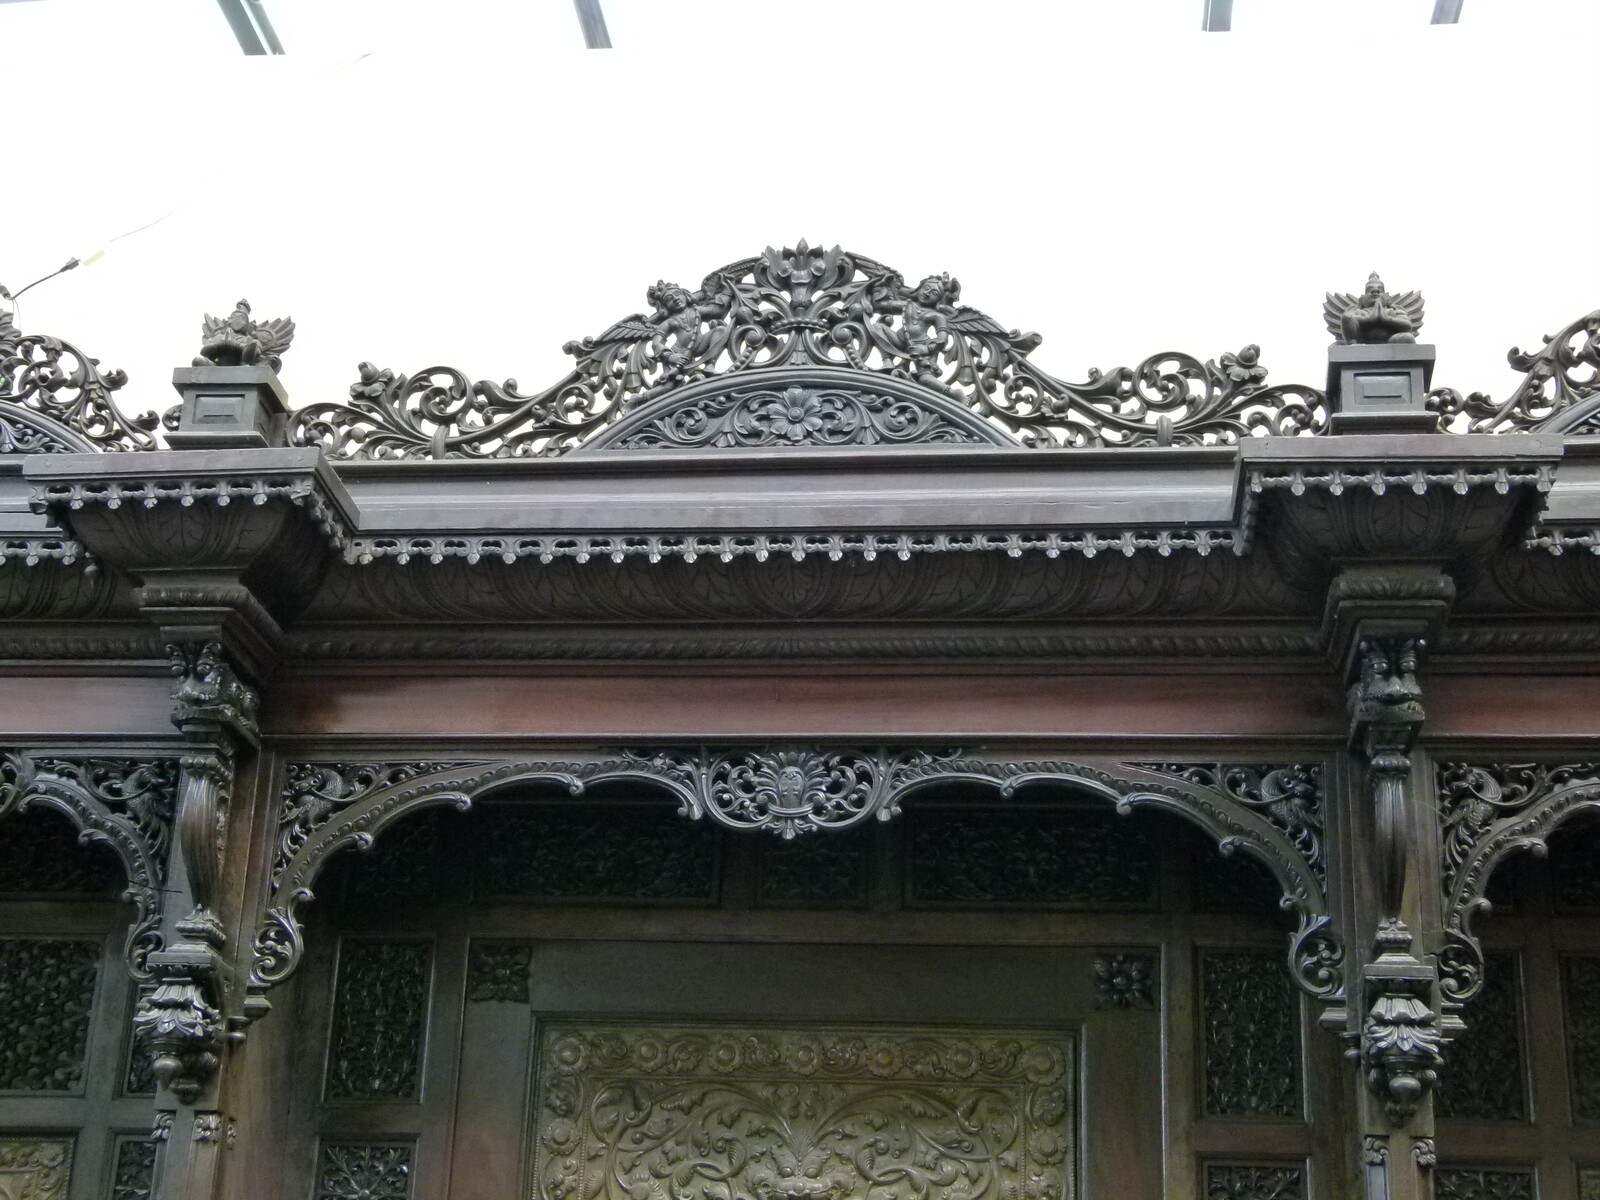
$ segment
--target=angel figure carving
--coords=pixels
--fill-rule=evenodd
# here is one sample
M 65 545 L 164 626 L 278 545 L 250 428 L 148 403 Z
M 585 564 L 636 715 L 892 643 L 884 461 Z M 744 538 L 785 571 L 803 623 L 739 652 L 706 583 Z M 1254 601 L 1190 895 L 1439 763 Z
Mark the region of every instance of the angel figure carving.
M 290 347 L 295 327 L 291 318 L 281 318 L 260 322 L 251 319 L 251 308 L 247 300 L 240 300 L 231 314 L 220 319 L 205 315 L 202 327 L 203 344 L 200 355 L 192 361 L 195 366 L 218 365 L 254 365 L 262 362 L 276 372 L 281 369 L 282 355 Z
M 1020 356 L 1030 353 L 1042 340 L 1039 334 L 1009 330 L 981 311 L 958 304 L 961 284 L 947 273 L 927 276 L 913 288 L 907 287 L 899 275 L 892 273 L 874 282 L 869 292 L 869 306 L 878 316 L 899 314 L 902 322 L 895 349 L 914 364 L 913 373 L 920 382 L 941 385 L 939 359 L 953 334 L 999 340 Z
M 1324 316 L 1329 330 L 1339 344 L 1414 344 L 1423 319 L 1423 298 L 1417 290 L 1395 295 L 1387 291 L 1377 272 L 1372 272 L 1362 294 L 1358 296 L 1342 293 L 1326 294 Z
M 726 345 L 730 329 L 725 319 L 734 304 L 734 291 L 731 282 L 718 271 L 705 278 L 699 291 L 693 292 L 674 282 L 659 281 L 648 289 L 646 298 L 655 310 L 650 314 L 636 313 L 613 324 L 600 335 L 566 343 L 564 350 L 608 380 L 608 390 L 619 387 L 623 395 L 641 391 L 646 387 L 645 374 L 649 367 L 658 363 L 663 374 L 651 384 L 677 381 L 690 375 L 700 365 L 713 361 Z

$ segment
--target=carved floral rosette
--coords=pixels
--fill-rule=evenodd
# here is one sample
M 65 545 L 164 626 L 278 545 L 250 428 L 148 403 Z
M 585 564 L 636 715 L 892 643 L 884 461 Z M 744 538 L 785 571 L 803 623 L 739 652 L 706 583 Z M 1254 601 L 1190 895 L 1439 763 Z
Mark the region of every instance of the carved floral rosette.
M 346 847 L 370 848 L 379 832 L 407 813 L 441 805 L 466 810 L 482 795 L 518 786 L 553 784 L 576 797 L 598 783 L 640 783 L 678 801 L 679 814 L 741 830 L 764 829 L 781 837 L 809 836 L 895 816 L 905 798 L 924 788 L 963 782 L 993 789 L 1005 798 L 1030 785 L 1063 785 L 1109 801 L 1123 814 L 1143 807 L 1168 811 L 1201 826 L 1226 854 L 1242 850 L 1268 866 L 1282 890 L 1281 905 L 1298 917 L 1289 952 L 1290 974 L 1300 988 L 1323 1003 L 1336 1004 L 1344 995 L 1342 946 L 1332 927 L 1326 885 L 1319 764 L 1270 765 L 1097 763 L 1023 760 L 951 750 L 800 747 L 771 749 L 670 749 L 575 755 L 567 761 L 494 760 L 292 764 L 288 770 L 269 889 L 256 925 L 247 1009 L 253 1016 L 266 1012 L 265 992 L 294 972 L 304 949 L 298 907 L 314 898 L 312 886 L 330 855 Z

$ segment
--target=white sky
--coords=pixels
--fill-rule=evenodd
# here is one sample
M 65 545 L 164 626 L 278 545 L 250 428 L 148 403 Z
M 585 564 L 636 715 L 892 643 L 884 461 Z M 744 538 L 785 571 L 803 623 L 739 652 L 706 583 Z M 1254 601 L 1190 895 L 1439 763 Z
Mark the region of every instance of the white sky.
M 1440 383 L 1502 395 L 1517 382 L 1503 359 L 1600 304 L 1600 159 L 1592 145 L 1600 82 L 1590 65 L 1600 26 L 1596 0 L 1467 0 L 1460 26 L 1429 27 L 1432 0 L 1235 0 L 1234 33 L 1200 34 L 1197 0 L 602 0 L 616 51 L 584 52 L 569 0 L 266 0 L 289 56 L 242 58 L 213 0 L 35 0 L 0 4 L 0 95 L 13 149 L 0 203 L 0 279 L 13 289 L 167 212 L 172 216 L 21 299 L 19 325 L 64 337 L 131 376 L 123 407 L 164 409 L 176 401 L 169 374 L 197 351 L 199 319 L 248 296 L 260 317 L 293 315 L 299 331 L 282 373 L 293 403 L 343 396 L 362 358 L 408 373 L 439 362 L 535 390 L 566 370 L 560 345 L 643 307 L 645 286 L 662 276 L 695 285 L 707 270 L 775 243 L 838 242 L 914 276 L 947 269 L 963 280 L 963 301 L 1046 337 L 1034 360 L 1068 380 L 1175 348 L 1206 358 L 1258 341 L 1274 381 L 1323 382 L 1322 292 L 1358 289 L 1373 268 L 1396 290 L 1423 289 Z

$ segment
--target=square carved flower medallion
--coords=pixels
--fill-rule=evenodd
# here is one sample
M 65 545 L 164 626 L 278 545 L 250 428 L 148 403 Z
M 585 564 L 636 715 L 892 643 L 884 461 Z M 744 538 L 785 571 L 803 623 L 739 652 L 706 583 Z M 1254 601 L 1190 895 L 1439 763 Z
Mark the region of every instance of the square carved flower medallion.
M 533 1200 L 903 1200 L 931 1195 L 956 1200 L 1071 1200 L 1074 1184 L 1074 1045 L 1070 1034 L 1031 1030 L 833 1026 L 709 1025 L 555 1021 L 543 1026 L 539 1053 Z

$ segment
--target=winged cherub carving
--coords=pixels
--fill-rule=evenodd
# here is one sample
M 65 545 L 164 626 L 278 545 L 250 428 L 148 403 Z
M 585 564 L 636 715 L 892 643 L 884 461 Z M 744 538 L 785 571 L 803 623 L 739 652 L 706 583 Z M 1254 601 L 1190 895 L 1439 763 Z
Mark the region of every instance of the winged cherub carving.
M 1327 293 L 1324 309 L 1325 320 L 1337 343 L 1390 344 L 1414 344 L 1423 319 L 1423 299 L 1419 291 L 1410 291 L 1397 295 L 1387 292 L 1377 272 L 1372 272 L 1362 294 L 1358 296 L 1342 293 Z
M 663 368 L 659 384 L 679 380 L 690 374 L 698 365 L 713 361 L 726 344 L 731 329 L 725 319 L 734 304 L 733 284 L 719 271 L 705 278 L 700 289 L 693 293 L 675 282 L 659 281 L 648 289 L 646 298 L 655 310 L 650 314 L 636 313 L 613 324 L 600 335 L 566 343 L 563 349 L 615 383 L 613 364 L 622 363 L 620 389 L 624 394 L 643 390 L 645 370 L 654 362 Z
M 240 300 L 232 313 L 221 320 L 205 315 L 202 327 L 203 342 L 200 356 L 193 360 L 194 366 L 217 365 L 251 365 L 264 362 L 274 371 L 281 369 L 282 354 L 289 348 L 295 329 L 292 319 L 282 318 L 261 322 L 251 319 L 251 305 L 245 300 Z
M 939 356 L 945 349 L 952 333 L 1002 341 L 1019 355 L 1027 355 L 1041 343 L 1040 334 L 1008 330 L 982 311 L 958 304 L 961 283 L 947 273 L 927 276 L 912 289 L 895 272 L 876 279 L 869 290 L 868 305 L 879 316 L 899 314 L 902 325 L 897 335 L 892 335 L 896 350 L 914 363 L 914 375 L 923 383 L 940 384 Z

